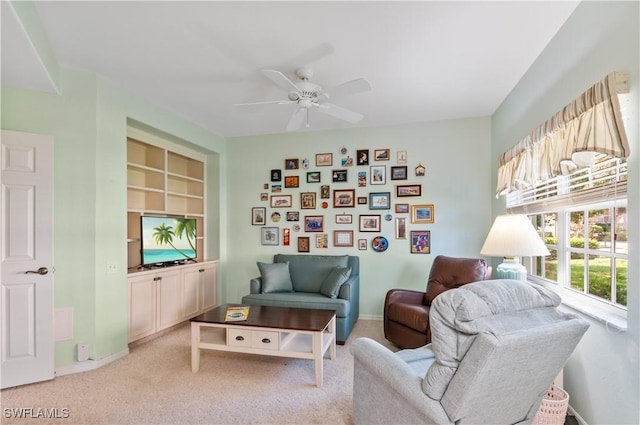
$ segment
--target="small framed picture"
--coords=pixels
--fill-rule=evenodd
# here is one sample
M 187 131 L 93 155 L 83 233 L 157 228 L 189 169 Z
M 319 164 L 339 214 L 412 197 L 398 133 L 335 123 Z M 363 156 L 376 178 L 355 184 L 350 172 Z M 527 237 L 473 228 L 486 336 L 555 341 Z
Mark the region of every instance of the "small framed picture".
M 374 160 L 377 161 L 386 161 L 390 160 L 390 149 L 375 149 L 374 152 Z
M 391 180 L 407 180 L 407 166 L 392 166 L 391 169 Z
M 395 222 L 395 235 L 396 239 L 407 239 L 407 218 L 405 217 L 396 217 Z
M 411 253 L 422 254 L 430 254 L 430 231 L 411 231 Z
M 275 184 L 271 185 L 271 192 L 274 193 L 278 193 L 282 192 L 282 185 L 280 184 Z
M 367 172 L 365 171 L 359 171 L 358 174 L 358 187 L 366 187 L 367 183 Z
M 320 183 L 321 179 L 321 174 L 318 170 L 317 172 L 307 172 L 307 183 Z
M 324 216 L 305 216 L 304 219 L 305 226 L 304 228 L 305 232 L 322 232 L 324 229 Z
M 356 153 L 357 159 L 357 164 L 358 166 L 369 165 L 369 150 L 367 149 L 363 149 L 361 150 L 357 150 L 357 155 Z
M 299 237 L 297 238 L 298 252 L 310 252 L 310 238 L 308 237 Z
M 265 225 L 266 223 L 265 217 L 266 213 L 266 208 L 262 207 L 253 207 L 252 210 L 252 225 Z
M 299 186 L 299 176 L 285 176 L 285 183 L 284 187 L 287 188 L 298 188 Z
M 366 205 L 367 203 L 367 197 L 358 197 L 357 200 L 357 204 L 362 205 Z
M 271 172 L 271 181 L 274 182 L 281 181 L 282 174 L 280 169 L 272 169 Z
M 335 217 L 335 223 L 338 224 L 351 224 L 352 222 L 352 215 L 350 214 L 337 214 Z
M 299 169 L 299 159 L 295 158 L 288 158 L 290 159 L 285 159 L 285 169 L 288 170 L 294 170 Z
M 347 170 L 333 170 L 332 172 L 333 180 L 331 180 L 335 183 L 336 182 L 347 182 Z
M 411 184 L 399 185 L 399 184 L 395 186 L 396 192 L 396 198 L 407 197 L 422 197 L 422 184 Z
M 382 185 L 386 184 L 386 166 L 382 165 L 377 166 L 370 166 L 370 185 Z
M 381 215 L 359 215 L 359 232 L 379 232 L 381 225 Z
M 320 154 L 316 154 L 316 166 L 329 166 L 333 165 L 332 154 L 333 153 L 318 153 Z
M 261 230 L 261 245 L 279 245 L 279 227 L 262 227 Z
M 404 214 L 410 213 L 409 212 L 409 204 L 403 203 L 398 203 L 400 204 L 395 204 L 395 213 Z
M 361 250 L 367 250 L 367 240 L 365 239 L 359 239 L 358 242 L 358 249 Z
M 289 228 L 283 228 L 282 231 L 282 245 L 285 246 L 289 246 L 290 244 L 290 237 L 291 229 Z
M 271 195 L 270 206 L 273 208 L 288 208 L 292 207 L 292 195 Z
M 400 164 L 406 164 L 407 162 L 407 152 L 406 150 L 402 150 L 397 152 L 397 163 Z
M 300 197 L 301 209 L 315 209 L 316 207 L 316 193 L 314 192 L 301 192 Z
M 433 204 L 427 205 L 411 205 L 411 222 L 415 224 L 427 224 L 434 223 L 435 219 L 435 213 Z
M 328 234 L 324 233 L 320 234 L 316 234 L 315 236 L 316 244 L 316 248 L 320 248 L 320 249 L 324 248 L 328 248 Z
M 321 199 L 329 199 L 330 197 L 330 186 L 328 185 L 322 185 L 321 188 Z
M 344 167 L 348 167 L 353 166 L 353 158 L 349 156 L 348 156 L 341 159 L 341 166 Z
M 260 200 L 263 201 L 267 201 L 269 200 L 269 196 L 268 193 L 261 193 L 260 196 Z
M 355 189 L 347 189 L 343 190 L 333 190 L 333 208 L 346 208 L 355 207 Z
M 339 247 L 352 247 L 354 243 L 354 238 L 353 240 L 354 232 L 351 230 L 345 230 L 347 231 L 339 230 L 335 230 L 333 236 L 334 246 Z
M 369 209 L 373 210 L 382 209 L 390 209 L 390 192 L 374 192 L 369 194 Z
M 297 211 L 290 211 L 286 213 L 286 221 L 299 221 L 299 212 Z
M 426 168 L 421 164 L 419 164 L 415 169 L 415 174 L 416 176 L 421 177 L 425 176 Z

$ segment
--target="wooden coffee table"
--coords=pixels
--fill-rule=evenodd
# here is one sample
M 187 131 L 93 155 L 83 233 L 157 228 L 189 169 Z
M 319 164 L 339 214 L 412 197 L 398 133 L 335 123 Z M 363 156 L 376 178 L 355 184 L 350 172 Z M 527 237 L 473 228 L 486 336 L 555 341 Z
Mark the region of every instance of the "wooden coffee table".
M 321 387 L 323 380 L 323 357 L 328 350 L 332 359 L 336 357 L 336 346 L 335 311 L 297 308 L 287 308 L 251 305 L 247 321 L 225 322 L 226 309 L 230 306 L 238 306 L 238 304 L 224 304 L 191 319 L 191 338 L 192 370 L 195 374 L 199 369 L 200 349 L 206 349 L 315 360 L 316 387 Z

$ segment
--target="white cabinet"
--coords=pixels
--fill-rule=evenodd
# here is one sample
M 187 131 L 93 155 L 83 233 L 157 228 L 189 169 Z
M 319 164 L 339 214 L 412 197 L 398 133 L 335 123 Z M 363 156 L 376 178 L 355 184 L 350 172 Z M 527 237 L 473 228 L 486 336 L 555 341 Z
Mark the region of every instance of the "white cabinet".
M 175 266 L 160 270 L 149 270 L 130 274 L 128 279 L 129 291 L 129 343 L 153 334 L 197 315 L 215 306 L 217 302 L 217 261 L 210 261 L 201 263 L 179 266 Z
M 217 305 L 217 262 L 206 262 L 185 266 L 182 271 L 183 275 L 183 285 L 182 294 L 183 298 L 184 316 L 185 319 L 190 318 L 200 313 L 210 309 Z

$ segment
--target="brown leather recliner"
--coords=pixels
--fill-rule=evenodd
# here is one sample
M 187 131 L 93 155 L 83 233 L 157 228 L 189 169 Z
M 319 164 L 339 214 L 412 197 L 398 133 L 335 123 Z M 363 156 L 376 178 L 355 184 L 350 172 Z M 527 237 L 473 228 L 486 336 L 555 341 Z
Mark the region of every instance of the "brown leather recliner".
M 423 346 L 431 342 L 431 333 L 429 321 L 429 312 L 432 301 L 441 293 L 460 286 L 477 281 L 490 279 L 492 270 L 483 259 L 460 258 L 437 256 L 432 264 L 427 285 L 426 292 L 402 289 L 392 289 L 387 292 L 384 307 L 384 337 L 400 348 L 415 348 Z

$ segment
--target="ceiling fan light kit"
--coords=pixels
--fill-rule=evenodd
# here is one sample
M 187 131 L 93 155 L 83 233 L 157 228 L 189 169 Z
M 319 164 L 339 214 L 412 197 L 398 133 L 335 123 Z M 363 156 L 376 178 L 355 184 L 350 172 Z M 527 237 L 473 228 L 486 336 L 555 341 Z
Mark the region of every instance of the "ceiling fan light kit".
M 294 82 L 280 71 L 268 69 L 262 70 L 263 75 L 270 79 L 276 86 L 287 92 L 287 100 L 254 102 L 237 104 L 234 106 L 261 105 L 271 104 L 280 105 L 297 104 L 298 108 L 293 112 L 285 131 L 295 131 L 303 127 L 310 127 L 309 118 L 309 111 L 313 109 L 330 116 L 351 123 L 357 123 L 363 119 L 364 115 L 325 101 L 330 98 L 329 92 L 334 91 L 334 97 L 346 96 L 371 90 L 371 86 L 365 79 L 361 78 L 349 81 L 333 87 L 325 91 L 319 85 L 309 81 L 313 74 L 313 70 L 309 68 L 300 68 L 295 71 L 296 76 L 300 81 Z

